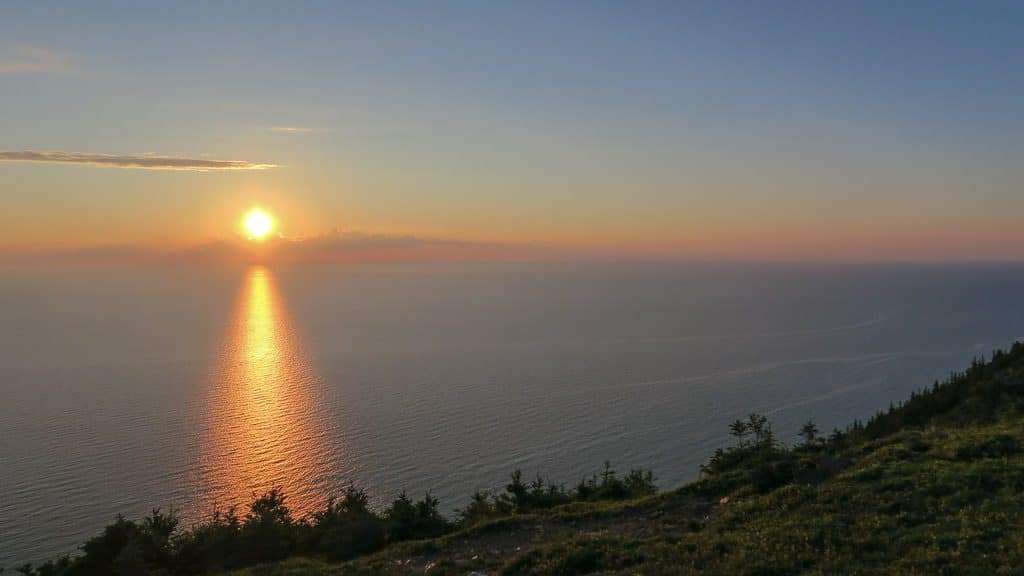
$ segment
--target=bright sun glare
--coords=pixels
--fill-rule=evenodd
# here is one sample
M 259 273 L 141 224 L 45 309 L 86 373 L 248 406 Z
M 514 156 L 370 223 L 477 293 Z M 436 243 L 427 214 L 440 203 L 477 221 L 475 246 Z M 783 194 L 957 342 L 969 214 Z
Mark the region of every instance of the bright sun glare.
M 255 208 L 246 215 L 244 222 L 245 227 L 248 232 L 251 239 L 258 240 L 265 238 L 271 231 L 273 227 L 273 222 L 270 216 L 265 212 L 257 208 Z

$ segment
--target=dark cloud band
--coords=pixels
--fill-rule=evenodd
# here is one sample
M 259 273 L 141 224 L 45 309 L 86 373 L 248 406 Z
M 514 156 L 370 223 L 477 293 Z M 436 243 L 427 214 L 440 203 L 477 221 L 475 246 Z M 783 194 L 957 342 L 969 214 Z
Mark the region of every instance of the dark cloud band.
M 275 164 L 263 164 L 240 160 L 218 160 L 149 155 L 118 155 L 78 152 L 46 151 L 0 151 L 0 162 L 23 162 L 72 164 L 105 167 L 135 169 L 193 171 L 256 170 L 276 168 Z

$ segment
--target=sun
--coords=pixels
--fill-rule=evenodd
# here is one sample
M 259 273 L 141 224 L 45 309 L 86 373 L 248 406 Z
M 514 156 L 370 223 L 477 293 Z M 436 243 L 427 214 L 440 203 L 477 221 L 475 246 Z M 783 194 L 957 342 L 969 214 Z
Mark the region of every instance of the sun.
M 254 208 L 244 217 L 244 226 L 252 240 L 261 240 L 267 237 L 274 227 L 274 223 L 270 215 L 258 208 Z

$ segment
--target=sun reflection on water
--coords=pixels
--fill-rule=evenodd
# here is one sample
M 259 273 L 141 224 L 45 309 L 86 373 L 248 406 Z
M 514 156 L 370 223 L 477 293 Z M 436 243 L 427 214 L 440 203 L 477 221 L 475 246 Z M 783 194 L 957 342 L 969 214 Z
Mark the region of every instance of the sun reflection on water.
M 284 489 L 290 509 L 300 514 L 320 505 L 326 496 L 331 453 L 325 434 L 321 383 L 303 354 L 270 269 L 256 265 L 247 272 L 219 361 L 211 381 L 205 413 L 205 435 L 200 470 L 198 505 L 203 512 L 237 506 L 241 509 L 256 495 L 275 487 Z

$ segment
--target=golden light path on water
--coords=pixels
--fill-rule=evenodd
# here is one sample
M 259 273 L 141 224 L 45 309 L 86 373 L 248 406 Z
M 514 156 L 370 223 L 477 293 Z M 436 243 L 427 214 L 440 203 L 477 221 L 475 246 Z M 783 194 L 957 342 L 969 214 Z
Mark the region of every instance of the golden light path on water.
M 247 271 L 230 326 L 211 381 L 204 413 L 205 426 L 196 503 L 200 514 L 237 506 L 241 514 L 254 497 L 273 488 L 285 490 L 288 506 L 300 516 L 326 501 L 333 454 L 325 435 L 322 387 L 308 360 L 303 354 L 271 271 L 263 266 L 254 266 Z

